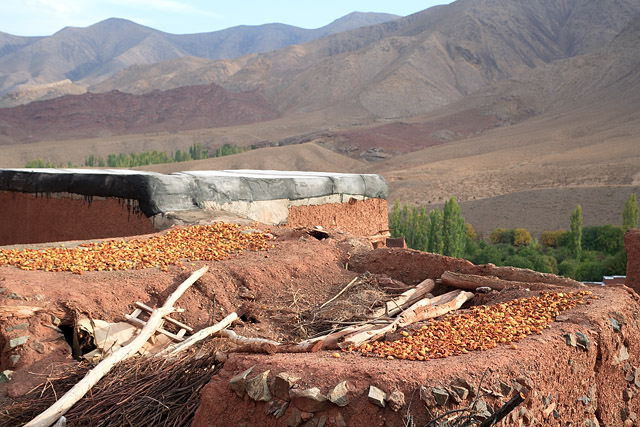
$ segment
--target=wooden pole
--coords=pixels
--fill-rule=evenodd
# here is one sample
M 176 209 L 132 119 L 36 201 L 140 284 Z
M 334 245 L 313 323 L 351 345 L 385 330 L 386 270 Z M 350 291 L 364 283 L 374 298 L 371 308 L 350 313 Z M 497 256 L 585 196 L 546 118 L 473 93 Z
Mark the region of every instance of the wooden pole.
M 133 355 L 143 346 L 161 324 L 164 316 L 170 314 L 173 310 L 173 305 L 187 289 L 208 271 L 208 265 L 195 272 L 172 293 L 161 308 L 153 310 L 150 317 L 145 326 L 131 343 L 115 351 L 105 358 L 94 368 L 87 373 L 83 379 L 72 388 L 54 404 L 27 424 L 24 427 L 50 427 L 78 401 L 105 375 L 119 362 Z
M 203 329 L 197 332 L 181 343 L 177 343 L 169 346 L 156 354 L 155 356 L 174 355 L 189 348 L 198 342 L 228 327 L 234 321 L 238 318 L 237 313 L 233 312 L 218 323 L 209 327 Z

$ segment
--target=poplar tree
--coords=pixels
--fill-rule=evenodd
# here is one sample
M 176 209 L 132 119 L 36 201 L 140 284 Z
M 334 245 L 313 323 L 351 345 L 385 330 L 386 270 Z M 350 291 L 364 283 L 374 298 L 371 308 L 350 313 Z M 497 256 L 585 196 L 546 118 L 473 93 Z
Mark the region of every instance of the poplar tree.
M 576 209 L 572 212 L 571 217 L 571 241 L 572 251 L 575 259 L 580 260 L 581 256 L 582 246 L 581 248 L 582 240 L 582 214 L 581 205 L 577 205 Z
M 638 227 L 639 214 L 639 210 L 637 202 L 636 193 L 631 194 L 625 205 L 623 212 L 623 230 L 626 231 L 630 229 Z
M 445 203 L 443 215 L 442 230 L 442 253 L 445 255 L 455 257 L 462 257 L 464 252 L 465 242 L 465 223 L 464 219 L 460 214 L 460 209 L 454 195 Z
M 428 229 L 427 236 L 427 251 L 433 253 L 442 253 L 442 214 L 438 208 L 436 208 L 430 212 Z

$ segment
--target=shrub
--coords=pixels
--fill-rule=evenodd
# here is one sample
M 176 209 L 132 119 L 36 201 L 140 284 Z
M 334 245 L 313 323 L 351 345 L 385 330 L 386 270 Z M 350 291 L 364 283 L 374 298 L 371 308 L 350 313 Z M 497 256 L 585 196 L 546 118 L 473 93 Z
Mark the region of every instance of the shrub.
M 606 269 L 603 264 L 596 262 L 588 261 L 579 264 L 575 274 L 576 276 L 576 280 L 583 281 L 587 281 L 598 282 L 602 281 L 603 277 L 606 273 Z
M 567 277 L 575 278 L 579 262 L 571 258 L 567 258 L 558 265 L 558 274 Z
M 563 232 L 565 231 L 561 230 L 555 231 L 543 231 L 540 237 L 540 242 L 544 247 L 548 247 L 557 248 L 559 245 L 559 239 Z
M 532 238 L 530 233 L 524 228 L 516 228 L 514 231 L 514 237 L 513 242 L 514 246 L 524 246 L 528 245 L 532 242 Z

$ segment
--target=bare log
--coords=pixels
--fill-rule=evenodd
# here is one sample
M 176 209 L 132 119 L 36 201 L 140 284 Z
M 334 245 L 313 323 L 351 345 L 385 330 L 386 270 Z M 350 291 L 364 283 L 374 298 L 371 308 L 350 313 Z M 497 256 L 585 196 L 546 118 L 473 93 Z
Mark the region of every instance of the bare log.
M 173 344 L 164 349 L 160 352 L 155 355 L 157 356 L 163 356 L 167 355 L 172 356 L 191 347 L 198 342 L 228 327 L 234 321 L 238 318 L 237 313 L 233 312 L 216 324 L 201 330 L 194 334 L 184 341 L 180 343 Z
M 398 327 L 404 327 L 417 322 L 439 317 L 451 311 L 459 309 L 464 303 L 472 299 L 474 295 L 473 293 L 460 290 L 456 290 L 440 296 L 427 300 L 429 304 L 423 303 L 424 299 L 418 302 L 401 314 L 396 322 Z
M 27 318 L 32 316 L 38 312 L 44 310 L 44 307 L 32 306 L 0 306 L 0 319 L 6 319 L 11 317 L 20 318 Z
M 395 331 L 399 327 L 404 327 L 417 322 L 441 316 L 451 311 L 458 309 L 467 301 L 474 297 L 474 293 L 457 290 L 431 299 L 425 298 L 417 302 L 400 314 L 394 322 L 387 325 L 365 325 L 357 327 L 357 330 L 345 336 L 343 340 L 336 345 L 340 348 L 356 347 L 366 342 L 375 340 L 387 333 Z M 331 342 L 326 340 L 327 345 Z
M 531 283 L 544 283 L 550 285 L 576 287 L 585 287 L 583 283 L 567 278 L 553 274 L 537 272 L 532 270 L 514 267 L 503 267 L 491 266 L 490 274 L 500 279 L 508 281 Z
M 115 364 L 135 354 L 155 332 L 162 322 L 164 316 L 173 312 L 173 306 L 177 300 L 190 286 L 208 271 L 208 267 L 206 266 L 195 272 L 174 291 L 167 299 L 162 307 L 153 310 L 146 325 L 132 342 L 112 353 L 104 359 L 94 368 L 87 373 L 84 378 L 73 387 L 53 405 L 28 423 L 25 427 L 48 427 L 52 425 L 92 388 L 100 379 L 110 371 Z
M 322 340 L 309 340 L 299 343 L 283 343 L 261 338 L 249 338 L 241 336 L 230 330 L 222 330 L 219 335 L 227 338 L 235 344 L 241 346 L 236 350 L 242 352 L 274 354 L 277 353 L 293 353 L 316 352 L 322 349 Z
M 427 278 L 423 282 L 419 283 L 416 287 L 405 292 L 385 304 L 385 307 L 376 310 L 371 316 L 375 318 L 383 316 L 387 316 L 391 317 L 395 316 L 403 310 L 423 298 L 425 295 L 433 290 L 435 286 L 435 282 L 433 280 Z
M 541 282 L 525 282 L 504 280 L 494 276 L 484 276 L 446 271 L 440 278 L 440 282 L 445 285 L 460 289 L 474 290 L 480 287 L 488 287 L 495 290 L 502 290 L 507 287 L 518 287 L 538 290 L 543 289 L 555 289 L 559 286 Z

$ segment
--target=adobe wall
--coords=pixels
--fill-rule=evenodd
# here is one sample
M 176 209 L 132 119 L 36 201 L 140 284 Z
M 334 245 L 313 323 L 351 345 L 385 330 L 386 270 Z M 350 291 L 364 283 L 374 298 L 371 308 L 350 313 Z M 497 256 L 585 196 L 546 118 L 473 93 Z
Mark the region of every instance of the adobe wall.
M 627 263 L 626 280 L 625 284 L 640 294 L 640 229 L 633 229 L 626 232 L 624 236 L 625 245 L 625 249 L 627 253 Z
M 152 222 L 129 201 L 113 198 L 95 198 L 91 199 L 68 195 L 40 195 L 12 192 L 0 191 L 0 245 L 5 245 L 91 239 L 146 234 L 155 232 Z
M 336 229 L 362 236 L 371 236 L 388 230 L 387 185 L 381 175 L 242 170 L 180 172 L 167 175 L 126 170 L 54 169 L 0 169 L 0 245 L 117 237 L 150 233 L 178 224 L 210 223 L 225 215 L 268 224 L 295 227 L 320 225 L 328 229 Z

